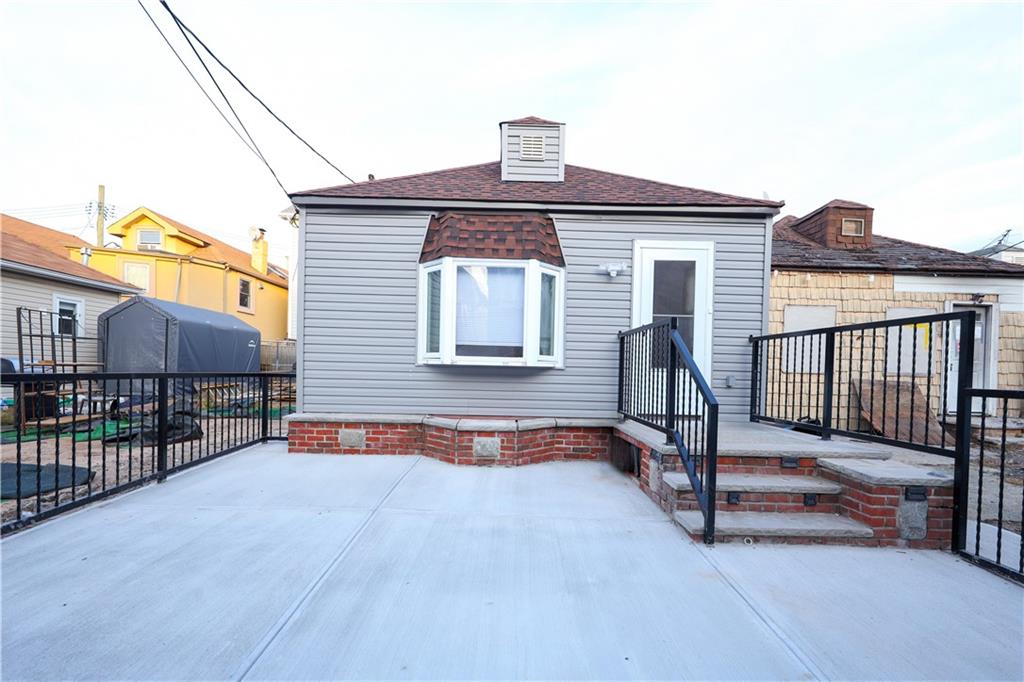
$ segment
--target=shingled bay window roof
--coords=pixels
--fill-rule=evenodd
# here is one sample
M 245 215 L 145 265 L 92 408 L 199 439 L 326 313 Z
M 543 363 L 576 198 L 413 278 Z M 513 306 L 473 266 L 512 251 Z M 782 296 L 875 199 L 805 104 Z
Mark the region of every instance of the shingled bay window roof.
M 420 257 L 421 264 L 447 256 L 465 258 L 482 258 L 528 260 L 533 259 L 555 266 L 564 267 L 564 260 L 553 221 L 548 215 L 537 213 L 498 214 L 474 214 L 455 212 L 445 212 L 431 218 Z

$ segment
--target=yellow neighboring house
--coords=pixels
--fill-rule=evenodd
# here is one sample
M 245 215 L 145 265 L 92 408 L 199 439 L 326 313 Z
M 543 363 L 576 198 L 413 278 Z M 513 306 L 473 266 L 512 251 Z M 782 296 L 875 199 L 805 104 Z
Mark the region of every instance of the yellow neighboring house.
M 69 258 L 78 261 L 88 258 L 88 266 L 143 289 L 144 295 L 232 314 L 259 329 L 264 341 L 287 338 L 288 308 L 288 278 L 285 270 L 268 262 L 268 245 L 262 229 L 252 236 L 251 253 L 246 253 L 211 236 L 144 207 L 140 207 L 107 227 L 110 234 L 122 238 L 121 248 L 91 247 L 91 256 L 84 256 L 78 247 L 68 247 Z

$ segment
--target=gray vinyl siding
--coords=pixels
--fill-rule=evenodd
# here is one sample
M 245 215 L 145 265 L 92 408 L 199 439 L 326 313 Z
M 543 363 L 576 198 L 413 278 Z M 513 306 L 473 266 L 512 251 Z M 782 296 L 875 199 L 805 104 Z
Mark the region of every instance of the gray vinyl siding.
M 427 213 L 369 213 L 315 210 L 306 213 L 303 234 L 300 385 L 301 410 L 308 412 L 389 413 L 514 416 L 616 417 L 617 367 L 617 331 L 630 327 L 632 279 L 628 272 L 613 279 L 597 270 L 602 263 L 631 260 L 634 239 L 685 239 L 715 242 L 713 364 L 711 383 L 722 404 L 723 418 L 741 419 L 747 414 L 749 379 L 749 335 L 762 332 L 766 270 L 765 219 L 683 218 L 671 220 L 620 218 L 555 218 L 566 263 L 565 369 L 416 365 L 418 259 L 428 219 Z M 734 388 L 726 388 L 726 377 L 732 375 Z
M 96 321 L 99 314 L 116 305 L 120 299 L 120 295 L 116 293 L 8 271 L 4 271 L 0 280 L 0 356 L 18 357 L 17 310 L 18 306 L 36 309 L 53 310 L 53 294 L 84 300 L 85 310 L 84 320 L 86 336 L 93 337 L 97 335 Z M 83 341 L 78 348 L 78 358 L 88 363 L 97 361 L 98 350 L 95 342 Z M 50 349 L 46 350 L 46 357 L 50 358 Z M 88 368 L 83 371 L 91 371 L 95 368 Z M 70 353 L 70 343 L 66 347 Z
M 564 133 L 564 126 L 527 126 L 507 125 L 503 127 L 502 145 L 502 179 L 508 181 L 545 181 L 556 182 L 560 180 L 563 166 L 561 137 Z M 520 160 L 520 139 L 521 135 L 534 136 L 544 136 L 545 157 L 543 161 L 528 161 Z

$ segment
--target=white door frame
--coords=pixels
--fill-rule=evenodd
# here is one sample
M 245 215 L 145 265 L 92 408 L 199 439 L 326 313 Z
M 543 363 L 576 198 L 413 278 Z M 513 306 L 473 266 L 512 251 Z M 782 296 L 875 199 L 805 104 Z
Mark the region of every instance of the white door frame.
M 645 265 L 645 252 L 653 258 L 656 254 L 662 260 L 695 261 L 694 308 L 694 340 L 701 339 L 700 348 L 694 354 L 695 360 L 710 385 L 712 366 L 714 251 L 714 242 L 685 240 L 633 240 L 632 286 L 632 299 L 631 314 L 633 327 L 648 323 L 647 312 L 642 309 L 645 290 L 648 294 L 653 284 L 653 268 L 648 269 Z
M 977 388 L 996 388 L 998 384 L 999 330 L 999 304 L 994 302 L 975 303 L 970 301 L 954 301 L 946 300 L 945 305 L 945 313 L 955 312 L 955 308 L 986 308 L 984 336 L 987 347 L 984 349 L 983 362 L 985 385 Z M 955 411 L 956 399 L 956 383 L 951 376 L 947 390 L 949 394 L 947 398 L 949 405 L 953 406 L 951 411 Z M 980 413 L 981 399 L 974 399 L 971 412 Z M 987 413 L 995 414 L 996 401 L 987 401 Z M 951 366 L 947 369 L 951 374 L 958 373 L 958 367 L 955 359 L 951 359 Z

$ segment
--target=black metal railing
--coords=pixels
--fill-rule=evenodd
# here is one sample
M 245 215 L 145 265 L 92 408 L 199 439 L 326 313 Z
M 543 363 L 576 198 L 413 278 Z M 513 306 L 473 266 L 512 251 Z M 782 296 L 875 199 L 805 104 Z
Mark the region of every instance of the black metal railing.
M 253 444 L 288 437 L 284 417 L 295 410 L 295 374 L 282 373 L 59 373 L 9 373 L 0 379 L 4 394 L 3 428 L 0 432 L 0 457 L 2 461 L 1 532 L 5 534 L 39 520 L 152 481 L 159 481 L 172 473 Z
M 1010 413 L 1019 413 L 1024 401 L 1024 390 L 970 389 L 965 392 L 980 412 L 969 459 L 959 460 L 957 480 L 968 483 L 957 487 L 957 507 L 966 512 L 956 515 L 955 550 L 969 560 L 1024 583 L 1024 544 L 1022 538 L 1024 495 L 1024 441 L 1018 436 L 1010 436 Z
M 835 433 L 953 457 L 963 444 L 958 441 L 958 415 L 965 414 L 960 408 L 964 390 L 971 387 L 974 355 L 975 311 L 963 311 L 752 337 L 750 420 L 791 425 L 828 437 Z
M 676 318 L 669 318 L 619 333 L 619 379 L 618 410 L 624 417 L 658 430 L 674 445 L 689 479 L 696 499 L 704 517 L 704 539 L 707 544 L 714 543 L 716 472 L 719 404 L 678 331 Z

